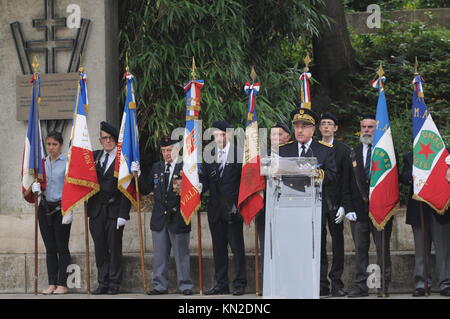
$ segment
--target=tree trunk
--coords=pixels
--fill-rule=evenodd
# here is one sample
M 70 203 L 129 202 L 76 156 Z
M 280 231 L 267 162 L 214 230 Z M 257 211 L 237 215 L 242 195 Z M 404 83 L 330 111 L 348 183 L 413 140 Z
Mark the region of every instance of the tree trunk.
M 313 108 L 318 112 L 322 112 L 329 109 L 331 103 L 343 102 L 344 104 L 349 102 L 349 96 L 346 81 L 349 74 L 357 69 L 357 65 L 355 59 L 355 54 L 351 44 L 350 38 L 346 22 L 343 4 L 341 0 L 326 0 L 324 6 L 320 5 L 318 8 L 320 12 L 332 18 L 334 21 L 330 22 L 331 26 L 325 25 L 320 32 L 319 36 L 313 38 L 313 59 L 312 76 L 320 83 L 313 84 Z

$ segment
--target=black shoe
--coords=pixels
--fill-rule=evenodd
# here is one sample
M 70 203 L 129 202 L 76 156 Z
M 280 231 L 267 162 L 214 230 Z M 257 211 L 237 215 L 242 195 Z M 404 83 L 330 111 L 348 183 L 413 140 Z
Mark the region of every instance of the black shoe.
M 107 294 L 109 290 L 108 287 L 100 287 L 99 285 L 99 287 L 90 293 L 93 295 L 98 295 Z
M 328 297 L 330 294 L 330 290 L 326 288 L 327 289 L 323 288 L 321 289 L 320 290 L 320 296 L 323 297 Z
M 389 297 L 390 295 L 388 291 L 386 289 L 383 294 L 383 290 L 381 289 L 377 289 L 377 297 L 381 298 L 384 297 Z
M 345 297 L 347 294 L 343 289 L 339 288 L 335 289 L 332 289 L 331 292 L 332 297 Z
M 151 289 L 153 290 L 149 290 L 147 293 L 147 295 L 161 295 L 169 293 L 167 291 L 167 290 L 160 291 L 156 289 Z
M 245 291 L 246 290 L 242 287 L 238 287 L 237 289 L 236 287 L 232 293 L 232 295 L 237 296 L 243 295 Z
M 449 287 L 447 288 L 446 288 L 440 291 L 440 295 L 448 297 L 450 297 L 450 287 Z
M 182 294 L 185 295 L 192 295 L 192 293 L 193 293 L 191 289 L 186 289 L 182 291 Z
M 225 286 L 226 287 L 222 287 L 216 286 L 212 288 L 206 291 L 205 290 L 205 295 L 216 295 L 225 294 L 229 294 L 229 288 Z
M 119 294 L 119 288 L 110 288 L 107 293 L 109 295 L 115 295 Z
M 350 291 L 349 295 L 348 293 L 348 298 L 356 298 L 365 297 L 369 296 L 368 292 L 360 290 L 352 290 L 354 291 Z
M 425 289 L 423 288 L 416 288 L 412 294 L 413 297 L 421 297 L 425 296 Z

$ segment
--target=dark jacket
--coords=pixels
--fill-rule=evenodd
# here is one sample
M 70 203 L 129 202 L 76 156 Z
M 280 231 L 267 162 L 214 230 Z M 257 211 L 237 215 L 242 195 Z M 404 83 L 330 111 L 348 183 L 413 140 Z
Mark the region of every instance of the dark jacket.
M 328 210 L 333 210 L 333 199 L 332 195 L 337 173 L 336 165 L 334 148 L 327 146 L 316 141 L 312 140 L 310 147 L 305 155 L 308 157 L 316 157 L 320 168 L 323 169 L 325 174 L 322 186 L 323 194 L 322 208 L 324 213 Z M 279 155 L 282 157 L 299 157 L 298 141 L 293 141 L 280 146 L 279 151 Z
M 400 176 L 400 181 L 404 184 L 410 186 L 410 189 L 407 206 L 406 223 L 412 225 L 417 226 L 421 226 L 420 205 L 422 204 L 424 215 L 424 217 L 428 219 L 433 213 L 437 221 L 441 224 L 445 224 L 450 223 L 450 214 L 449 209 L 442 215 L 435 212 L 429 205 L 416 200 L 412 198 L 413 192 L 412 166 L 413 158 L 413 152 L 408 152 L 403 157 L 403 167 L 402 172 Z
M 200 178 L 201 182 L 203 185 L 202 194 L 210 190 L 210 194 L 207 206 L 208 218 L 210 222 L 216 222 L 220 220 L 227 221 L 230 216 L 228 215 L 232 210 L 234 206 L 237 210 L 242 166 L 242 150 L 232 144 L 228 153 L 228 158 L 221 178 L 219 175 L 219 164 L 215 162 L 211 163 L 204 163 L 202 167 L 202 172 Z M 241 218 L 238 212 L 232 215 L 233 218 Z M 212 155 L 216 156 L 214 148 Z
M 351 207 L 351 196 L 350 192 L 351 174 L 350 148 L 345 144 L 335 140 L 333 144 L 333 147 L 335 151 L 335 157 L 336 161 L 337 171 L 335 186 L 333 194 L 334 198 L 335 207 L 334 211 L 338 209 L 342 205 L 347 213 Z
M 88 216 L 91 218 L 96 218 L 103 208 L 107 210 L 108 218 L 123 218 L 129 220 L 130 218 L 129 212 L 132 204 L 124 194 L 118 190 L 118 179 L 114 175 L 114 161 L 110 166 L 104 175 L 102 173 L 100 159 L 104 150 L 98 150 L 94 152 L 94 156 L 98 180 L 101 190 L 89 199 L 87 205 Z
M 352 173 L 350 187 L 351 201 L 346 208 L 346 213 L 351 212 L 355 212 L 357 216 L 357 221 L 369 221 L 369 181 L 365 174 L 364 170 L 363 155 L 363 144 L 360 143 L 357 147 L 351 150 L 351 161 Z
M 179 233 L 188 233 L 191 229 L 191 224 L 186 225 L 180 211 L 180 197 L 173 189 L 173 180 L 182 178 L 180 172 L 183 166 L 182 162 L 178 163 L 175 165 L 173 174 L 169 184 L 169 189 L 167 192 L 164 186 L 165 182 L 164 180 L 165 162 L 161 161 L 153 164 L 150 176 L 141 175 L 139 179 L 140 192 L 144 195 L 149 194 L 152 190 L 154 193 L 154 202 L 150 224 L 151 231 L 161 231 L 165 224 L 172 232 Z

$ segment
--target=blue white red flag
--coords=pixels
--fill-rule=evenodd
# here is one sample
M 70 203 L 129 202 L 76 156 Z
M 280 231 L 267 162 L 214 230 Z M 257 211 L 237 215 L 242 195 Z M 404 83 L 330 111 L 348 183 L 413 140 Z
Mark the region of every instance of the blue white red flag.
M 245 223 L 249 224 L 257 214 L 264 206 L 264 200 L 265 178 L 260 173 L 260 154 L 258 132 L 258 127 L 256 107 L 256 96 L 259 92 L 260 86 L 259 82 L 250 84 L 248 81 L 243 88 L 248 97 L 248 106 L 247 121 L 245 133 L 244 153 L 242 169 L 238 203 L 239 211 L 243 218 Z
M 413 78 L 413 84 L 415 88 L 413 92 L 412 111 L 413 133 L 413 181 L 414 193 L 413 197 L 417 200 L 425 202 L 429 205 L 438 213 L 442 214 L 447 210 L 450 205 L 450 184 L 446 181 L 445 177 L 448 166 L 445 162 L 448 152 L 444 142 L 424 102 L 423 86 L 424 80 L 419 74 Z
M 62 214 L 64 215 L 79 205 L 87 200 L 100 190 L 89 133 L 87 123 L 88 104 L 87 81 L 87 76 L 81 69 L 80 76 L 74 103 L 74 109 L 71 134 L 71 138 L 69 146 L 67 166 L 62 195 L 61 206 Z
M 134 162 L 140 163 L 139 137 L 137 124 L 136 105 L 133 84 L 135 80 L 134 76 L 128 72 L 124 74 L 127 84 L 127 92 L 123 115 L 119 135 L 117 153 L 115 165 L 115 175 L 118 179 L 118 188 L 130 201 L 137 209 L 138 207 L 137 194 L 133 175 L 131 171 L 131 163 Z
M 201 108 L 201 89 L 204 85 L 204 80 L 190 80 L 184 87 L 186 94 L 186 125 L 183 146 L 183 169 L 180 200 L 180 208 L 181 214 L 186 224 L 188 225 L 194 213 L 197 212 L 201 205 L 199 185 L 199 158 L 198 154 L 200 149 L 199 144 L 200 140 L 199 129 L 200 124 L 199 115 Z
M 369 215 L 375 227 L 379 230 L 383 230 L 386 224 L 393 215 L 399 206 L 399 199 L 398 168 L 394 148 L 384 88 L 385 77 L 384 76 L 372 82 L 372 86 L 379 90 L 376 118 L 377 123 L 373 143 L 373 150 L 371 160 L 370 187 L 369 200 Z
M 41 189 L 45 189 L 45 167 L 44 162 L 45 160 L 43 147 L 39 113 L 40 93 L 40 76 L 39 71 L 33 74 L 31 81 L 32 85 L 32 97 L 30 105 L 28 120 L 28 126 L 23 155 L 22 160 L 22 192 L 25 200 L 31 203 L 35 203 L 35 199 L 31 190 L 32 183 L 36 181 L 41 183 Z

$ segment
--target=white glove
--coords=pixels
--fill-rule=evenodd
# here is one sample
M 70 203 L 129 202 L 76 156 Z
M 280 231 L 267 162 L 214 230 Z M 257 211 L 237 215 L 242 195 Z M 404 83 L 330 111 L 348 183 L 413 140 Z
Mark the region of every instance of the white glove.
M 135 161 L 134 161 L 132 162 L 131 163 L 131 171 L 132 173 L 136 172 L 139 177 L 141 173 L 140 168 L 140 163 Z
M 73 213 L 72 211 L 67 214 L 63 216 L 62 220 L 62 224 L 71 224 L 73 220 Z
M 199 183 L 196 188 L 197 188 L 197 189 L 200 195 L 202 192 L 202 187 L 203 187 L 202 183 Z
M 448 155 L 445 160 L 447 165 L 450 165 L 450 155 Z
M 127 222 L 127 220 L 120 217 L 117 220 L 117 229 L 118 229 L 122 226 L 124 226 Z
M 41 193 L 41 187 L 39 182 L 34 182 L 32 185 L 32 192 L 35 193 L 39 193 L 37 194 Z
M 350 212 L 346 214 L 345 217 L 350 221 L 355 221 L 357 220 L 357 216 L 355 212 Z
M 336 216 L 335 223 L 338 224 L 342 222 L 345 216 L 345 210 L 341 205 L 338 210 Z

